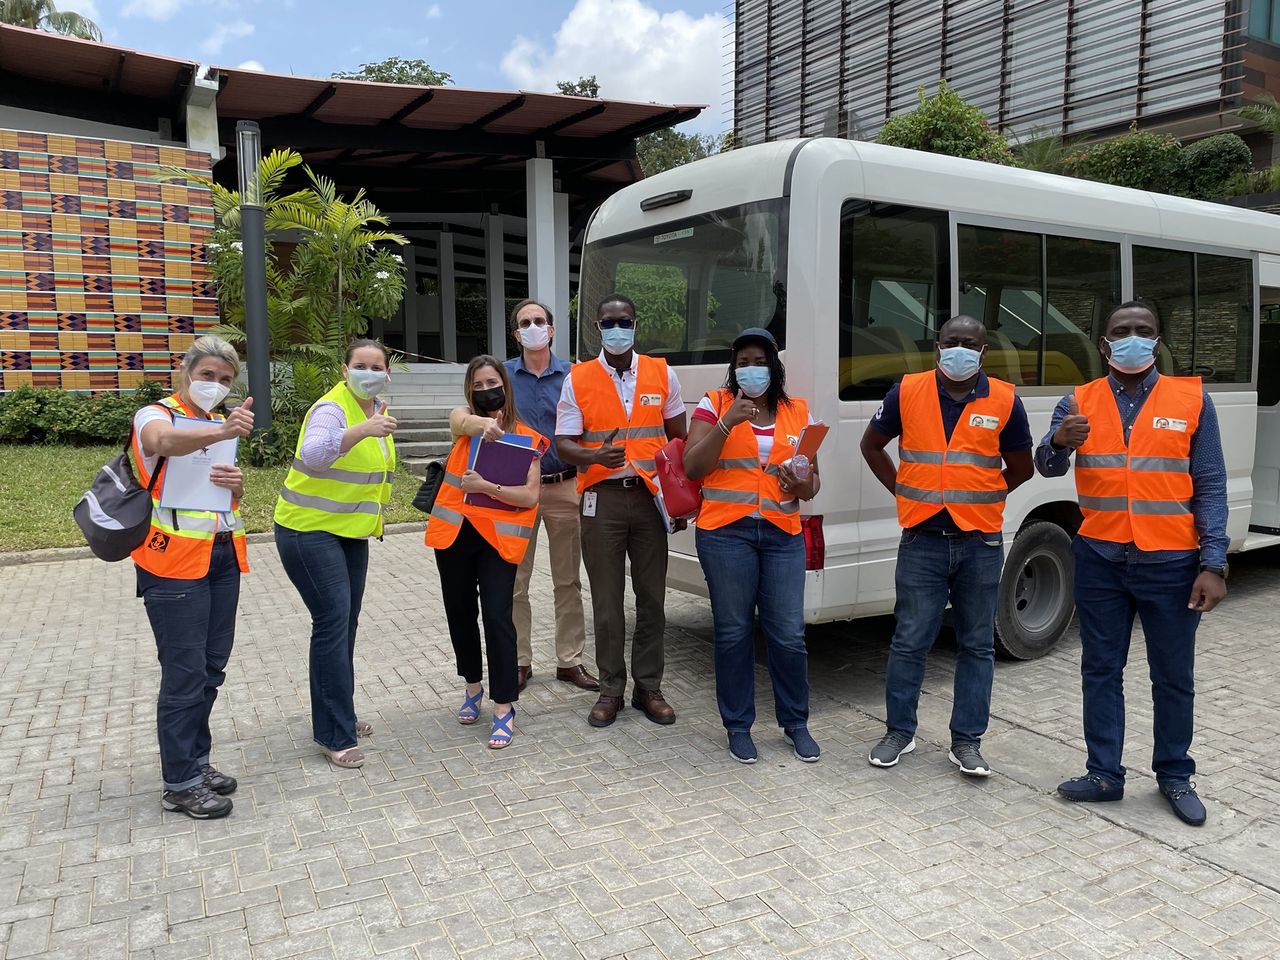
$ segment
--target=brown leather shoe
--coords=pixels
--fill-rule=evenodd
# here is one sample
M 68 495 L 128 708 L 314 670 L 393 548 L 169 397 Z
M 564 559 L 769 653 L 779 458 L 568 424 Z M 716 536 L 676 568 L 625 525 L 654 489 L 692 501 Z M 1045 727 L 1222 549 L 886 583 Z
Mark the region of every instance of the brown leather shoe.
M 637 687 L 633 690 L 632 706 L 642 711 L 653 722 L 665 725 L 674 723 L 676 718 L 675 710 L 666 702 L 660 689 L 647 690 Z
M 587 722 L 594 727 L 605 727 L 611 725 L 615 720 L 622 705 L 622 697 L 601 695 L 590 711 Z
M 599 687 L 598 679 L 590 674 L 582 664 L 569 668 L 556 668 L 556 679 L 560 681 L 570 683 L 584 690 L 597 691 Z
M 532 675 L 532 671 L 531 666 L 520 665 L 518 668 L 518 690 L 523 691 L 526 687 L 529 679 Z

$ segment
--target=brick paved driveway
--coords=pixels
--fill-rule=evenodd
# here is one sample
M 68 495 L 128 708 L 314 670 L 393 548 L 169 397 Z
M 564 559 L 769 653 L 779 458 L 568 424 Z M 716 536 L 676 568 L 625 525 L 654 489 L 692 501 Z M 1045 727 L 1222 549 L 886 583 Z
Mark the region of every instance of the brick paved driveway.
M 590 696 L 550 680 L 550 640 L 544 636 L 513 747 L 497 755 L 484 749 L 485 727 L 461 728 L 451 719 L 459 698 L 433 564 L 417 535 L 395 535 L 374 546 L 357 664 L 359 713 L 378 727 L 364 771 L 335 771 L 309 741 L 305 612 L 267 543 L 251 548 L 255 571 L 244 583 L 238 644 L 215 716 L 215 761 L 242 778 L 232 818 L 203 825 L 159 810 L 153 710 L 158 668 L 130 567 L 80 560 L 0 569 L 0 957 L 217 958 L 636 957 L 1096 958 L 1273 958 L 1280 955 L 1280 820 L 1275 754 L 1280 728 L 1280 555 L 1240 558 L 1229 602 L 1200 631 L 1198 759 L 1211 822 L 1199 831 L 1179 825 L 1157 799 L 1148 768 L 1150 719 L 1140 655 L 1132 666 L 1128 798 L 1101 810 L 1068 805 L 1051 796 L 1057 780 L 1082 770 L 1076 637 L 1043 662 L 1000 665 L 987 755 L 999 772 L 987 782 L 962 782 L 945 758 L 951 655 L 944 646 L 930 670 L 921 711 L 923 746 L 894 772 L 869 769 L 863 755 L 880 733 L 882 664 L 890 625 L 882 619 L 812 632 L 813 730 L 827 752 L 816 766 L 795 761 L 772 726 L 767 683 L 759 673 L 761 763 L 745 768 L 728 760 L 714 704 L 709 661 L 709 611 L 694 597 L 672 596 L 665 690 L 682 715 L 675 727 L 655 727 L 631 709 L 605 732 L 584 724 Z M 545 579 L 536 609 L 550 608 Z

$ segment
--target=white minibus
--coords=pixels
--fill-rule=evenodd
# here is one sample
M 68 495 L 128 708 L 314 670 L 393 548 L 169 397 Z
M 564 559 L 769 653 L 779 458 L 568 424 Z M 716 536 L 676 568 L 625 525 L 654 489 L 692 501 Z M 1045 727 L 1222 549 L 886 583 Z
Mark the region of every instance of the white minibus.
M 987 372 L 1017 384 L 1038 445 L 1056 401 L 1073 387 L 1105 373 L 1097 346 L 1102 318 L 1113 304 L 1139 297 L 1158 310 L 1162 324 L 1161 372 L 1203 377 L 1218 410 L 1228 471 L 1229 533 L 1235 551 L 1280 543 L 1280 220 L 1271 214 L 863 142 L 818 138 L 739 148 L 644 180 L 615 193 L 596 211 L 587 229 L 581 272 L 578 356 L 590 356 L 601 349 L 592 320 L 597 301 L 614 290 L 628 294 L 638 305 L 637 349 L 667 359 L 678 371 L 688 408 L 723 382 L 735 333 L 753 325 L 770 328 L 782 346 L 789 393 L 807 398 L 814 416 L 833 427 L 820 454 L 823 490 L 803 511 L 807 558 L 805 621 L 817 623 L 892 612 L 899 529 L 894 501 L 863 465 L 858 442 L 887 390 L 906 373 L 932 369 L 935 332 L 945 319 L 964 312 L 984 321 L 988 334 Z M 1037 476 L 1010 496 L 1005 515 L 1006 560 L 997 614 L 997 647 L 1007 656 L 1030 659 L 1047 653 L 1065 632 L 1073 614 L 1070 540 L 1080 522 L 1072 476 L 1051 480 Z M 706 595 L 691 531 L 672 537 L 669 584 Z

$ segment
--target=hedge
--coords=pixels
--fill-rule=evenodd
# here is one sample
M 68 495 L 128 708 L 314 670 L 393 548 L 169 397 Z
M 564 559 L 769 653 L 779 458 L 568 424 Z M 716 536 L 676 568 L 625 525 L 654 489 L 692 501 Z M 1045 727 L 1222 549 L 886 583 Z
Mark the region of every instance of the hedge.
M 146 381 L 135 391 L 128 393 L 73 393 L 54 388 L 35 388 L 24 386 L 0 395 L 0 441 L 23 443 L 63 443 L 77 445 L 124 442 L 128 437 L 133 417 L 138 408 L 167 396 L 170 390 L 158 382 Z

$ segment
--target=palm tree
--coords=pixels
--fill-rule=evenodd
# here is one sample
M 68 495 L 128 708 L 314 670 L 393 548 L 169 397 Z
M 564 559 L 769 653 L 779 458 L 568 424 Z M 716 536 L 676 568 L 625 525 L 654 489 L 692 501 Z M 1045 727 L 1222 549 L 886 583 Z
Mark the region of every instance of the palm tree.
M 1273 95 L 1264 93 L 1254 102 L 1238 108 L 1235 112 L 1239 118 L 1252 122 L 1258 126 L 1275 140 L 1280 140 L 1280 103 Z
M 1067 137 L 1057 130 L 1042 126 L 1037 126 L 1028 131 L 1025 139 L 1019 140 L 1014 149 L 1020 165 L 1027 169 L 1050 173 L 1061 174 L 1066 172 L 1067 160 L 1083 142 L 1085 138 L 1079 136 Z
M 101 42 L 103 38 L 101 28 L 89 18 L 72 11 L 60 11 L 51 0 L 0 0 L 0 23 L 10 24 L 47 31 L 92 41 Z

